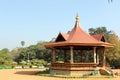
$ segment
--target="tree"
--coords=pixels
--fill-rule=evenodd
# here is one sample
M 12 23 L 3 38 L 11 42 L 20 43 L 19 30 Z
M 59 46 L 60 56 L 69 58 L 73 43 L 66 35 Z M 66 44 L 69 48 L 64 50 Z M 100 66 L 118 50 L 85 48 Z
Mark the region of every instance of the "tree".
M 25 41 L 21 41 L 21 45 L 24 46 L 25 45 Z
M 112 0 L 108 0 L 109 3 L 114 1 Z
M 11 65 L 13 61 L 9 56 L 10 53 L 8 49 L 7 48 L 3 48 L 5 49 L 0 50 L 0 65 Z
M 4 47 L 1 51 L 4 53 L 9 53 L 9 49 L 5 48 Z
M 90 27 L 89 32 L 91 35 L 96 34 L 100 34 L 101 33 L 106 34 L 108 32 L 106 28 L 107 27 L 99 27 L 95 28 L 91 28 Z
M 29 59 L 30 61 L 34 59 L 42 59 L 48 62 L 51 62 L 51 50 L 45 48 L 44 45 L 48 42 L 40 42 L 35 45 L 31 45 L 28 47 L 21 48 L 21 47 L 17 49 L 17 53 L 15 54 L 20 54 L 15 56 L 14 55 L 15 61 L 20 62 L 24 60 L 25 61 L 29 60 L 28 59 L 28 53 L 29 55 Z M 12 52 L 16 52 L 16 50 L 12 50 Z
M 120 69 L 120 65 L 117 64 L 119 64 L 120 56 L 120 40 L 118 36 L 117 37 L 116 33 L 114 33 L 110 35 L 109 40 L 110 43 L 114 44 L 114 47 L 110 49 L 107 51 L 107 55 L 106 55 L 111 66 L 115 66 L 113 67 L 117 68 L 119 67 Z
M 46 61 L 42 59 L 38 60 L 39 59 L 34 59 L 32 60 L 31 61 L 32 65 L 39 66 L 46 66 L 47 64 L 47 62 Z
M 93 35 L 98 34 L 102 34 L 100 33 L 104 34 L 106 40 L 107 42 L 109 37 L 113 32 L 114 31 L 109 31 L 105 28 L 107 27 L 99 27 L 95 28 L 90 28 L 88 29 L 89 33 L 89 34 Z
M 9 54 L 9 57 L 14 60 L 19 56 L 19 54 L 18 50 L 19 52 L 18 48 L 13 49 Z
M 116 33 L 112 31 L 109 31 L 106 29 L 106 27 L 90 28 L 89 31 L 90 34 L 93 35 L 93 34 L 99 34 L 102 33 L 105 34 L 105 37 L 107 42 L 111 43 L 111 44 L 114 44 L 114 48 L 111 48 L 106 50 L 107 61 L 110 63 L 110 65 L 116 67 L 116 65 L 117 65 L 118 68 L 118 65 L 117 65 L 118 63 L 117 62 L 119 62 L 118 60 L 120 60 L 120 40 Z M 119 68 L 120 68 L 120 65 Z M 117 64 L 115 65 L 115 64 Z

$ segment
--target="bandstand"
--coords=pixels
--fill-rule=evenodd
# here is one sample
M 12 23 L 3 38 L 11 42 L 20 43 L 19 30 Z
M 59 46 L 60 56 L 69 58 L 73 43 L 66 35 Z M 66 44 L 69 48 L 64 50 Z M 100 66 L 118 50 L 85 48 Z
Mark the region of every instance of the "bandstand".
M 75 25 L 72 30 L 65 34 L 63 33 L 59 33 L 54 42 L 51 42 L 45 45 L 46 48 L 48 49 L 52 49 L 52 60 L 51 64 L 50 73 L 66 75 L 81 75 L 89 73 L 91 73 L 95 68 L 100 67 L 104 67 L 106 66 L 106 62 L 105 49 L 108 48 L 113 47 L 113 45 L 109 43 L 106 42 L 103 34 L 91 35 L 82 30 L 79 24 L 79 18 L 77 15 L 76 18 Z M 59 54 L 64 56 L 64 61 L 62 62 L 57 62 L 56 59 L 57 50 L 62 50 L 62 52 L 63 53 Z M 69 55 L 69 58 L 66 57 Z

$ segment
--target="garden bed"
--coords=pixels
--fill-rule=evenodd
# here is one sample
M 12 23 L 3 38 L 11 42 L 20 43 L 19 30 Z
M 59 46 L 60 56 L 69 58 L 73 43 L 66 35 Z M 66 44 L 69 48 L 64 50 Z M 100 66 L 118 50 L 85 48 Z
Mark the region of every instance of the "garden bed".
M 63 75 L 53 74 L 49 74 L 51 73 L 47 70 L 48 71 L 41 71 L 37 73 L 37 75 L 49 77 L 53 77 L 64 78 L 113 78 L 113 76 L 107 75 L 96 75 L 86 74 L 82 76 L 75 76 Z

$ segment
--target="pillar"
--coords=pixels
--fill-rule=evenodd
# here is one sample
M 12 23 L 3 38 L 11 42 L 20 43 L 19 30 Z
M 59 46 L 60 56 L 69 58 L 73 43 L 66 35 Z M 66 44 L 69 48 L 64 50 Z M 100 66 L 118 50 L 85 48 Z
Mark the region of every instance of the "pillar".
M 106 59 L 105 52 L 105 48 L 103 48 L 103 67 L 107 66 L 106 65 Z
M 71 63 L 75 62 L 73 60 L 73 47 L 70 47 L 70 63 Z
M 52 61 L 53 63 L 56 62 L 56 49 L 54 47 L 52 50 Z
M 99 53 L 97 53 L 97 64 L 99 64 Z
M 97 63 L 96 56 L 96 47 L 93 48 L 94 58 L 94 63 Z

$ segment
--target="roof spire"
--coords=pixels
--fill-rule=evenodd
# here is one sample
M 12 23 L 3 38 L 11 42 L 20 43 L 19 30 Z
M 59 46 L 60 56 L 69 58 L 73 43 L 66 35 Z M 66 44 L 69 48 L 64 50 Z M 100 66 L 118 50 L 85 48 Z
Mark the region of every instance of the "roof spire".
M 76 22 L 79 22 L 79 17 L 77 13 L 76 18 Z

